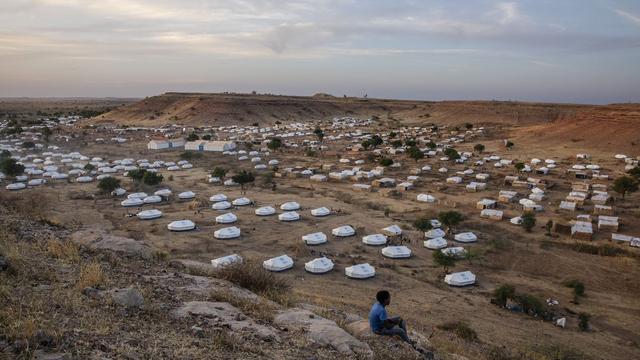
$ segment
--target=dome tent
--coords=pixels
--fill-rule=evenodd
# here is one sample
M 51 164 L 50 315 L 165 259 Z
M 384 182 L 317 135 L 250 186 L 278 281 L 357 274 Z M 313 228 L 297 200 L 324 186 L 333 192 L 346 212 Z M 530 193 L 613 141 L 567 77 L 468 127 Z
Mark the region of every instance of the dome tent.
M 389 258 L 409 258 L 411 255 L 411 250 L 406 246 L 387 246 L 381 250 L 382 255 Z
M 211 260 L 212 268 L 217 269 L 238 263 L 242 263 L 243 262 L 243 258 L 237 254 L 233 254 Z
M 322 258 L 317 258 L 305 263 L 305 270 L 310 273 L 317 274 L 323 274 L 333 270 L 334 264 L 331 260 L 325 257 L 320 257 Z
M 375 276 L 375 268 L 367 263 L 362 263 L 364 264 L 359 264 L 348 267 L 345 268 L 345 275 L 350 278 L 357 279 L 364 279 L 369 278 Z
M 367 235 L 362 237 L 362 240 L 365 244 L 374 246 L 383 245 L 387 243 L 387 238 L 385 235 L 381 234 L 370 234 L 372 235 Z
M 160 210 L 154 209 L 149 209 L 151 210 L 146 210 L 138 212 L 136 215 L 139 219 L 144 220 L 149 220 L 158 218 L 162 216 L 162 212 Z
M 216 222 L 216 223 L 223 224 L 233 223 L 237 221 L 237 219 L 238 219 L 236 215 L 232 213 L 227 213 L 220 215 L 215 218 Z
M 143 199 L 143 201 L 145 204 L 158 203 L 162 201 L 162 199 L 160 196 L 156 195 L 151 195 L 153 196 L 148 196 Z
M 218 239 L 230 239 L 239 237 L 241 233 L 240 229 L 234 226 L 230 227 L 226 227 L 215 231 L 214 233 L 214 237 Z
M 269 206 L 264 206 L 266 207 L 261 207 L 255 210 L 255 214 L 259 216 L 267 216 L 275 214 L 276 210 L 273 207 Z
M 170 231 L 187 231 L 195 229 L 195 223 L 190 220 L 180 220 L 172 222 L 167 226 Z
M 321 208 L 317 208 L 310 211 L 313 216 L 320 217 L 329 215 L 331 212 L 331 210 L 325 207 L 319 207 Z
M 308 245 L 317 245 L 322 244 L 327 242 L 327 236 L 322 232 L 318 232 L 314 233 L 308 234 L 302 236 L 302 240 Z
M 397 225 L 392 225 L 382 229 L 382 230 L 386 235 L 391 236 L 397 236 L 402 234 L 402 229 Z
M 432 250 L 444 249 L 443 248 L 447 247 L 447 242 L 445 238 L 441 237 L 437 238 L 435 238 L 427 240 L 424 241 L 424 247 L 425 247 Z
M 144 203 L 143 199 L 137 198 L 129 198 L 121 202 L 121 204 L 123 207 L 127 207 L 140 206 L 144 204 Z
M 474 284 L 476 280 L 476 276 L 472 272 L 468 271 L 460 272 L 453 273 L 446 275 L 444 281 L 448 284 L 452 286 L 466 286 Z
M 293 211 L 298 210 L 300 209 L 300 205 L 296 202 L 286 202 L 280 206 L 280 209 L 286 211 Z
M 477 236 L 472 232 L 465 232 L 454 235 L 454 240 L 458 242 L 466 243 L 475 242 L 477 241 Z
M 8 190 L 20 190 L 26 188 L 26 185 L 23 183 L 12 183 L 6 186 L 7 191 Z
M 216 195 L 212 195 L 209 199 L 210 202 L 216 202 L 227 201 L 228 199 L 228 197 L 224 194 L 214 194 Z
M 139 192 L 135 193 L 132 193 L 127 196 L 128 199 L 132 199 L 136 198 L 143 199 L 148 196 L 148 194 L 144 192 Z
M 182 192 L 178 195 L 179 199 L 186 200 L 186 199 L 190 199 L 194 198 L 196 194 L 194 192 L 190 191 L 185 191 L 187 192 Z
M 346 237 L 350 236 L 355 235 L 355 231 L 352 227 L 348 225 L 344 225 L 333 229 L 332 232 L 333 235 L 339 237 Z
M 445 231 L 439 228 L 435 228 L 437 229 L 428 230 L 430 231 L 425 232 L 425 237 L 432 239 L 443 237 L 446 235 Z
M 286 270 L 292 268 L 294 263 L 292 258 L 286 255 L 282 255 L 277 257 L 276 257 L 263 261 L 263 267 L 269 271 L 278 272 Z
M 225 210 L 226 210 L 232 207 L 232 205 L 230 202 L 226 201 L 222 201 L 212 204 L 211 207 L 212 209 L 220 211 Z
M 465 257 L 467 252 L 463 247 L 450 247 L 439 250 L 445 255 L 454 257 L 458 259 L 461 259 Z
M 231 203 L 235 206 L 244 206 L 248 205 L 252 203 L 250 199 L 245 197 L 239 197 L 241 198 L 234 199 Z
M 297 212 L 293 211 L 287 211 L 289 212 L 285 212 L 279 215 L 278 218 L 281 221 L 296 221 L 300 219 L 300 215 Z

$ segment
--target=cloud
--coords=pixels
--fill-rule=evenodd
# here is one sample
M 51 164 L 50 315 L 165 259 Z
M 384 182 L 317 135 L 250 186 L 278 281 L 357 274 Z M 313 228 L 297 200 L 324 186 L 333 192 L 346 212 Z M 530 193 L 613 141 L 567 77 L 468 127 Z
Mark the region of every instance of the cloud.
M 635 25 L 636 25 L 640 26 L 640 15 L 637 15 L 630 12 L 624 11 L 619 9 L 615 9 L 614 12 L 620 16 L 630 21 Z
M 517 3 L 513 2 L 502 2 L 497 4 L 494 10 L 490 12 L 491 15 L 495 15 L 499 24 L 505 25 L 515 23 L 524 19 L 524 16 L 520 12 Z

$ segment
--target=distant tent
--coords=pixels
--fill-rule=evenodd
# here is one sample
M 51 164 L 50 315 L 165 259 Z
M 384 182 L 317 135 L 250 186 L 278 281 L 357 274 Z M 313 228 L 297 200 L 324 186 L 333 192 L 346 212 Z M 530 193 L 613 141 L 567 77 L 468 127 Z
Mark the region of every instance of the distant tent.
M 217 202 L 211 205 L 211 208 L 214 210 L 223 211 L 221 210 L 226 210 L 232 207 L 232 205 L 230 202 L 226 201 L 219 201 L 221 202 Z
M 322 232 L 318 232 L 309 234 L 302 236 L 302 240 L 308 245 L 315 245 L 322 244 L 327 242 L 327 236 Z
M 293 211 L 288 211 L 279 215 L 278 218 L 281 221 L 296 221 L 300 219 L 300 215 L 297 212 Z
M 348 267 L 345 268 L 345 275 L 350 278 L 357 279 L 364 279 L 369 278 L 375 276 L 375 268 L 367 263 L 359 264 Z
M 428 230 L 430 231 L 425 232 L 425 237 L 432 239 L 444 237 L 446 234 L 447 233 L 443 230 L 439 228 L 435 228 L 437 229 Z
M 237 254 L 231 254 L 233 255 L 229 255 L 211 260 L 212 268 L 217 269 L 231 265 L 243 262 L 243 258 Z
M 332 232 L 333 235 L 339 237 L 346 237 L 351 236 L 355 234 L 355 230 L 350 226 L 349 225 L 345 225 L 333 229 Z
M 184 199 L 182 200 L 190 199 L 194 198 L 196 194 L 194 192 L 190 191 L 185 191 L 187 192 L 183 192 L 178 195 L 179 199 Z
M 220 215 L 215 218 L 216 222 L 216 223 L 223 224 L 227 224 L 236 222 L 238 218 L 235 214 L 231 213 L 226 213 L 221 215 Z
M 154 209 L 149 209 L 151 210 L 146 210 L 138 212 L 136 215 L 139 219 L 144 220 L 156 219 L 162 216 L 162 212 L 160 210 Z
M 476 280 L 476 276 L 472 272 L 468 271 L 458 272 L 446 275 L 444 281 L 448 284 L 452 286 L 466 286 L 474 284 Z
M 316 209 L 311 210 L 311 213 L 313 216 L 320 217 L 326 216 L 330 214 L 331 212 L 331 210 L 325 207 L 321 207 Z
M 286 255 L 280 255 L 282 256 L 275 257 L 267 260 L 263 262 L 263 267 L 269 271 L 278 272 L 286 270 L 292 268 L 294 263 L 292 258 Z
M 298 210 L 300 209 L 300 205 L 296 202 L 286 202 L 280 206 L 280 209 L 286 211 L 291 211 Z
M 167 226 L 170 231 L 187 231 L 195 229 L 195 223 L 190 220 L 180 220 L 172 222 Z
M 477 236 L 472 232 L 465 232 L 454 235 L 454 240 L 460 242 L 466 243 L 475 242 L 477 241 Z
M 396 259 L 397 258 L 409 258 L 411 255 L 411 250 L 406 246 L 387 246 L 381 250 L 383 256 Z
M 317 258 L 305 263 L 305 271 L 315 274 L 321 274 L 326 273 L 334 269 L 334 263 L 329 259 L 325 257 L 320 257 L 322 258 Z
M 228 199 L 226 195 L 224 194 L 214 194 L 216 195 L 212 195 L 209 199 L 210 202 L 216 202 L 227 201 Z
M 241 233 L 240 229 L 234 226 L 230 227 L 228 227 L 217 230 L 214 233 L 214 237 L 218 239 L 230 239 L 239 237 Z
M 250 199 L 245 197 L 241 197 L 233 200 L 232 203 L 235 206 L 245 206 L 251 204 L 251 200 Z
M 267 216 L 275 214 L 276 210 L 273 207 L 269 206 L 264 206 L 266 207 L 261 207 L 255 210 L 255 214 L 259 216 Z
M 362 237 L 362 240 L 364 244 L 375 246 L 383 245 L 387 243 L 387 238 L 385 235 L 381 234 L 370 234 L 372 235 L 367 235 Z
M 440 237 L 431 239 L 424 241 L 424 247 L 425 247 L 432 250 L 438 250 L 447 247 L 447 241 L 443 237 Z

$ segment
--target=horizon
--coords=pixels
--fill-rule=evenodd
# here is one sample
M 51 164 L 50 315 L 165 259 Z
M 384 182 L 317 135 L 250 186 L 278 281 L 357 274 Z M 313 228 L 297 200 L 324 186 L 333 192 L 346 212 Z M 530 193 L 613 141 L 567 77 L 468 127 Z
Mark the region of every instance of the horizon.
M 168 92 L 288 94 L 282 96 L 311 96 L 316 93 L 385 99 L 432 101 L 509 101 L 600 105 L 640 102 L 640 70 L 640 4 L 630 0 L 505 1 L 483 0 L 465 1 L 462 7 L 455 1 L 436 0 L 426 2 L 380 0 L 365 3 L 330 0 L 315 1 L 303 0 L 280 2 L 250 0 L 226 2 L 220 1 L 118 0 L 96 1 L 62 0 L 7 0 L 0 7 L 0 98 L 143 98 Z

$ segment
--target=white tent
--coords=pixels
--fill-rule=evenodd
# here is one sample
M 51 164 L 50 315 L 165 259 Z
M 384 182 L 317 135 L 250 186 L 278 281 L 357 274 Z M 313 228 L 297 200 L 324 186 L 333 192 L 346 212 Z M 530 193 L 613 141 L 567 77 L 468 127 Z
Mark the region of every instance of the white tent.
M 124 189 L 122 188 L 118 188 L 114 190 L 111 193 L 112 196 L 122 196 L 128 192 Z
M 214 237 L 218 239 L 228 239 L 235 238 L 239 237 L 241 233 L 240 229 L 234 226 L 230 226 L 232 227 L 228 227 L 217 230 L 214 233 Z
M 255 214 L 259 216 L 267 216 L 275 214 L 276 210 L 273 207 L 269 206 L 264 206 L 266 207 L 261 207 L 255 210 Z
M 450 248 L 440 249 L 443 254 L 457 258 L 463 258 L 465 257 L 467 252 L 466 251 L 463 247 L 448 247 Z
M 146 210 L 138 212 L 136 215 L 139 219 L 144 220 L 156 219 L 162 216 L 162 212 L 160 210 L 154 209 L 149 209 L 151 210 Z
M 212 195 L 209 199 L 210 202 L 216 202 L 227 201 L 228 199 L 226 195 L 224 194 L 214 194 L 216 195 Z
M 364 264 L 359 264 L 348 267 L 345 268 L 345 275 L 350 278 L 359 279 L 364 279 L 369 278 L 375 276 L 375 268 L 367 263 L 362 263 Z
M 172 231 L 186 231 L 195 229 L 195 223 L 190 220 L 177 220 L 179 221 L 175 221 L 168 224 L 168 229 Z
M 263 267 L 267 270 L 276 272 L 283 271 L 289 269 L 293 267 L 293 259 L 286 255 L 280 255 L 282 256 L 275 257 L 267 260 L 263 262 Z
M 20 190 L 26 188 L 26 185 L 23 183 L 12 183 L 6 186 L 7 191 L 8 190 Z
M 320 217 L 329 215 L 331 212 L 331 210 L 325 207 L 319 207 L 321 208 L 317 208 L 310 211 L 313 216 Z
M 187 192 L 182 192 L 178 195 L 179 199 L 190 199 L 194 198 L 196 194 L 194 192 L 190 191 L 185 191 Z
M 245 197 L 241 197 L 233 200 L 232 203 L 235 206 L 245 206 L 251 204 L 251 200 L 250 199 Z
M 406 246 L 387 246 L 381 250 L 383 256 L 390 258 L 409 258 L 411 255 L 411 250 Z
M 158 203 L 162 201 L 162 199 L 161 197 L 156 195 L 151 195 L 153 196 L 148 196 L 143 199 L 143 201 L 145 204 Z
M 292 211 L 300 209 L 300 205 L 296 202 L 286 202 L 280 206 L 280 209 L 286 211 Z
M 350 226 L 349 225 L 345 225 L 333 229 L 331 233 L 335 236 L 342 237 L 346 237 L 351 236 L 355 234 L 355 230 Z
M 172 191 L 169 189 L 162 189 L 154 192 L 154 196 L 155 195 L 162 197 L 169 197 L 171 194 L 172 196 Z
M 226 210 L 232 207 L 232 205 L 230 202 L 226 201 L 222 201 L 212 204 L 211 207 L 212 209 L 220 211 L 225 210 Z
M 454 235 L 454 240 L 460 242 L 466 243 L 475 242 L 477 241 L 477 236 L 472 232 L 465 232 Z
M 523 221 L 522 217 L 518 216 L 510 219 L 510 223 L 514 225 L 521 225 Z
M 242 263 L 243 261 L 242 257 L 237 254 L 233 254 L 211 260 L 212 267 L 215 269 L 219 269 L 220 268 L 238 263 Z
M 148 194 L 144 192 L 139 192 L 135 193 L 132 193 L 127 196 L 128 199 L 132 199 L 136 198 L 143 199 L 148 196 Z
M 308 245 L 315 245 L 322 244 L 327 242 L 327 235 L 322 232 L 318 232 L 314 233 L 308 234 L 302 236 L 302 240 Z
M 472 272 L 468 271 L 458 272 L 446 275 L 444 281 L 448 284 L 452 286 L 466 286 L 474 284 L 476 280 L 476 276 Z
M 121 204 L 123 207 L 127 207 L 140 206 L 144 204 L 144 202 L 142 199 L 138 198 L 129 198 L 121 202 Z
M 93 181 L 93 177 L 89 176 L 81 176 L 76 179 L 76 182 L 81 183 L 86 183 L 91 182 Z
M 417 201 L 430 203 L 434 203 L 436 200 L 436 199 L 433 195 L 427 194 L 420 194 L 418 195 L 417 196 Z
M 335 264 L 329 259 L 325 257 L 320 257 L 322 258 L 317 258 L 305 263 L 305 270 L 311 273 L 317 274 L 321 274 L 326 273 L 332 270 Z
M 362 237 L 362 240 L 365 244 L 374 246 L 383 245 L 387 243 L 387 238 L 385 235 L 381 234 L 370 234 L 372 235 L 367 235 Z
M 237 221 L 237 219 L 238 219 L 236 215 L 232 213 L 227 213 L 220 215 L 215 218 L 216 222 L 216 223 L 223 224 L 233 223 Z
M 300 219 L 300 215 L 297 212 L 293 211 L 287 211 L 289 212 L 285 212 L 279 215 L 278 218 L 281 221 L 295 221 Z
M 447 247 L 447 242 L 445 238 L 441 237 L 437 238 L 435 238 L 427 240 L 424 241 L 424 247 L 425 247 L 432 250 L 444 249 L 443 248 Z
M 397 225 L 392 225 L 382 229 L 383 232 L 390 236 L 397 236 L 401 234 L 402 234 L 402 229 Z
M 42 185 L 46 183 L 46 180 L 44 179 L 32 179 L 26 184 L 30 186 L 35 186 Z
M 430 231 L 425 232 L 425 237 L 432 239 L 443 237 L 446 235 L 446 232 L 443 230 L 439 228 L 435 228 L 437 229 L 428 230 Z

